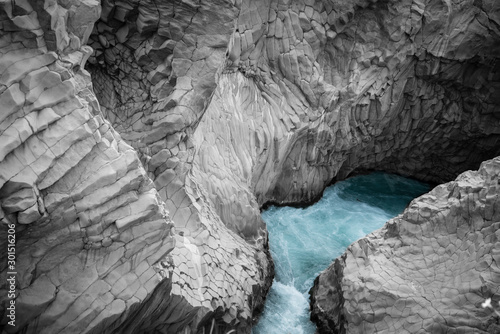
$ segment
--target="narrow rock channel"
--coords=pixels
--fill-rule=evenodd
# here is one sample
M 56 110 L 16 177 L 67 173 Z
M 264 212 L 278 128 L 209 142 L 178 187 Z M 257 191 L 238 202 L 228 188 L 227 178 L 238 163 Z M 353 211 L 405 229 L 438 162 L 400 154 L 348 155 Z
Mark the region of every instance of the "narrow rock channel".
M 276 333 L 313 334 L 316 329 L 310 319 L 308 290 L 312 287 L 315 277 L 330 264 L 332 260 L 342 254 L 350 243 L 383 226 L 386 221 L 402 212 L 412 199 L 428 191 L 430 187 L 426 184 L 391 174 L 379 173 L 372 174 L 353 177 L 327 188 L 319 202 L 306 208 L 280 207 L 272 207 L 262 213 L 269 231 L 271 252 L 275 263 L 276 276 L 265 306 L 264 312 L 259 322 L 253 329 L 253 334 L 271 334 Z

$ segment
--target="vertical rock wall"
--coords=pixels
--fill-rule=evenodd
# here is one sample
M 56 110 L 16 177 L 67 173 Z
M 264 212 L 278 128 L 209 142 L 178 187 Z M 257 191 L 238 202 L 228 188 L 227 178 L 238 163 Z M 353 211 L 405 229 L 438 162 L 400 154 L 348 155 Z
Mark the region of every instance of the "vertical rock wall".
M 39 333 L 168 332 L 226 331 L 249 332 L 271 282 L 272 268 L 267 251 L 267 233 L 258 211 L 264 202 L 296 202 L 313 200 L 334 177 L 344 177 L 355 169 L 383 169 L 439 182 L 500 153 L 498 147 L 499 36 L 499 6 L 493 1 L 283 1 L 158 1 L 140 0 L 32 1 L 0 1 L 1 34 L 0 39 L 0 168 L 1 232 L 5 236 L 8 223 L 16 223 L 18 286 L 18 327 L 5 330 Z M 1 294 L 0 313 L 5 314 L 6 293 Z M 1 272 L 7 272 L 3 258 Z
M 138 151 L 142 162 L 178 225 L 191 226 L 196 219 L 191 217 L 196 210 L 190 205 L 184 186 L 186 174 L 190 170 L 194 152 L 190 137 L 210 101 L 213 92 L 217 84 L 217 72 L 223 65 L 228 42 L 238 10 L 230 1 L 201 2 L 197 1 L 103 1 L 103 10 L 90 38 L 89 45 L 95 50 L 89 61 L 89 68 L 104 115 L 128 143 Z
M 317 197 L 330 181 L 345 177 L 355 170 L 380 169 L 439 183 L 453 178 L 461 171 L 478 166 L 482 160 L 500 155 L 500 116 L 498 112 L 500 84 L 500 66 L 497 62 L 500 44 L 499 7 L 494 1 L 451 3 L 437 1 L 243 1 L 229 47 L 226 65 L 213 98 L 193 137 L 196 149 L 194 173 L 209 191 L 211 199 L 225 223 L 239 233 L 255 237 L 260 228 L 258 208 L 266 202 L 288 203 L 307 202 Z
M 263 296 L 252 293 L 253 289 L 265 291 L 269 288 L 272 271 L 272 265 L 267 258 L 267 234 L 265 230 L 252 228 L 256 237 L 251 238 L 243 234 L 236 236 L 219 231 L 223 227 L 217 212 L 207 213 L 212 210 L 205 188 L 190 172 L 195 151 L 192 142 L 192 135 L 207 107 L 217 84 L 218 75 L 224 64 L 229 38 L 233 30 L 233 22 L 239 11 L 238 4 L 228 1 L 207 2 L 173 1 L 160 2 L 150 1 L 138 1 L 114 2 L 103 2 L 103 10 L 88 43 L 95 49 L 89 60 L 89 70 L 92 74 L 97 96 L 102 105 L 103 113 L 127 142 L 137 150 L 143 164 L 165 204 L 177 229 L 183 232 L 198 245 L 203 267 L 207 268 L 203 284 L 211 285 L 217 275 L 215 287 L 228 281 L 244 285 L 229 289 L 216 287 L 206 295 L 195 294 L 194 299 L 213 301 L 214 309 L 231 309 L 231 314 L 221 322 L 229 323 L 242 314 L 246 320 L 251 322 L 254 307 L 259 307 Z M 223 255 L 240 253 L 249 258 L 245 260 L 238 256 L 240 262 L 244 264 L 245 270 L 233 265 L 236 259 Z M 219 239 L 228 245 L 227 250 L 221 251 Z M 256 247 L 248 246 L 239 236 L 246 238 Z M 252 295 L 255 300 L 247 300 Z M 192 278 L 184 277 L 181 281 Z
M 383 228 L 352 244 L 347 251 L 317 278 L 312 291 L 312 318 L 317 324 L 320 333 L 357 333 L 361 332 L 426 333 L 499 333 L 498 317 L 492 309 L 480 306 L 489 297 L 495 305 L 500 298 L 500 251 L 499 247 L 500 207 L 499 189 L 500 159 L 496 158 L 482 163 L 478 171 L 468 171 L 458 176 L 456 180 L 440 185 L 428 193 L 412 201 L 402 214 L 388 222 Z
M 101 10 L 97 1 L 77 2 L 63 6 L 56 2 L 38 3 L 33 7 L 27 2 L 3 2 L 1 10 L 3 28 L 1 54 L 1 96 L 2 114 L 0 180 L 2 248 L 5 255 L 7 223 L 16 224 L 17 318 L 16 327 L 5 327 L 6 332 L 14 332 L 23 328 L 29 332 L 51 333 L 77 331 L 114 320 L 128 308 L 145 300 L 157 285 L 157 275 L 152 266 L 175 246 L 173 239 L 167 236 L 171 221 L 152 182 L 147 176 L 134 150 L 122 140 L 100 113 L 99 106 L 92 91 L 90 77 L 83 67 L 91 51 L 84 45 Z M 2 290 L 2 315 L 5 311 L 7 293 Z M 2 255 L 1 268 L 3 274 L 7 269 L 5 259 Z M 2 288 L 7 287 L 3 278 Z
M 0 2 L 1 33 L 0 44 L 0 190 L 1 248 L 6 250 L 8 225 L 14 224 L 16 231 L 16 327 L 6 324 L 8 296 L 5 276 L 8 271 L 5 252 L 1 251 L 0 324 L 7 333 L 79 333 L 196 332 L 206 327 L 216 333 L 236 329 L 241 333 L 249 332 L 255 311 L 261 308 L 272 270 L 263 242 L 253 247 L 225 228 L 211 208 L 204 192 L 187 173 L 190 155 L 184 132 L 199 117 L 215 85 L 216 61 L 226 49 L 213 53 L 206 49 L 192 67 L 193 86 L 188 86 L 188 78 L 176 72 L 177 91 L 192 90 L 187 100 L 172 113 L 159 112 L 154 115 L 145 100 L 137 100 L 138 88 L 132 80 L 116 77 L 124 83 L 121 97 L 136 100 L 135 107 L 142 106 L 141 113 L 134 116 L 135 109 L 107 99 L 102 110 L 93 91 L 99 92 L 101 99 L 112 80 L 94 69 L 93 87 L 90 74 L 85 70 L 87 60 L 98 61 L 97 52 L 86 45 L 96 28 L 99 41 L 108 46 L 117 44 L 109 38 L 109 31 L 98 31 L 103 24 L 95 22 L 110 15 L 109 3 L 93 1 Z M 147 3 L 138 11 L 118 2 L 111 24 L 134 18 L 142 31 L 134 37 L 148 35 L 146 44 L 152 42 L 151 31 L 150 11 L 156 8 Z M 147 135 L 133 138 L 132 119 L 144 121 Z M 122 73 L 142 79 L 141 68 L 135 72 L 124 67 Z M 182 10 L 179 15 L 185 28 L 191 24 Z M 160 72 L 154 80 L 163 82 L 156 89 L 163 87 L 165 76 Z M 190 118 L 186 125 L 170 121 L 173 116 L 176 120 Z M 124 58 L 120 66 L 138 66 Z M 212 47 L 223 42 L 202 39 Z M 173 59 L 173 71 L 184 61 Z M 191 116 L 181 108 L 196 110 Z M 146 154 L 152 150 L 158 155 L 151 157 Z M 208 18 L 194 10 L 204 21 Z M 187 40 L 194 34 L 182 34 Z M 117 39 L 128 35 L 120 32 Z M 165 37 L 161 43 L 170 44 Z

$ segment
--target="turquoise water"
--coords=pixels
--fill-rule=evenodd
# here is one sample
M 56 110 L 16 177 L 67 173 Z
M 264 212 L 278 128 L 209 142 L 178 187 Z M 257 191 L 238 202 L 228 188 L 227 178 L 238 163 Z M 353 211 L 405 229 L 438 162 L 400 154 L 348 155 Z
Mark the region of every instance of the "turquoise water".
M 262 213 L 263 218 L 266 222 L 269 233 L 271 253 L 275 262 L 276 276 L 267 299 L 264 312 L 258 323 L 253 329 L 253 334 L 314 334 L 316 327 L 309 319 L 309 291 L 316 276 L 330 264 L 336 257 L 340 256 L 351 243 L 383 226 L 386 221 L 402 212 L 412 199 L 431 190 L 429 185 L 413 180 L 390 174 L 380 173 L 373 173 L 368 175 L 356 176 L 328 187 L 320 201 L 306 208 L 280 207 L 272 207 Z

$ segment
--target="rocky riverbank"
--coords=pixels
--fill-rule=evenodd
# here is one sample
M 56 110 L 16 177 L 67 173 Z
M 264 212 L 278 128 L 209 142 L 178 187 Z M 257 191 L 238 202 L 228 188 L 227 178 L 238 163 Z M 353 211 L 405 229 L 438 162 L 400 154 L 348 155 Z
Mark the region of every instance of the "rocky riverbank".
M 493 0 L 459 2 L 425 1 L 219 0 L 215 1 L 91 0 L 0 1 L 0 204 L 1 234 L 6 236 L 8 224 L 16 224 L 17 326 L 5 330 L 42 333 L 109 332 L 120 330 L 197 333 L 204 330 L 216 333 L 230 331 L 249 332 L 272 280 L 273 268 L 267 249 L 267 232 L 258 210 L 266 203 L 295 203 L 313 200 L 335 177 L 341 179 L 357 169 L 380 169 L 439 183 L 500 154 L 499 139 L 499 5 Z M 5 314 L 9 297 L 1 293 L 0 314 Z M 2 258 L 0 270 L 5 275 L 7 262 Z M 1 237 L 0 246 L 4 249 L 6 238 Z M 0 291 L 8 289 L 4 279 Z
M 394 333 L 444 333 L 448 332 L 467 333 L 499 333 L 498 315 L 490 308 L 483 308 L 482 303 L 490 297 L 496 305 L 500 297 L 500 250 L 498 246 L 500 237 L 500 157 L 482 163 L 478 171 L 468 171 L 458 176 L 455 180 L 438 186 L 428 193 L 412 201 L 402 214 L 386 223 L 384 227 L 352 244 L 347 251 L 317 278 L 311 291 L 311 317 L 317 324 L 320 333 L 372 333 L 384 331 Z

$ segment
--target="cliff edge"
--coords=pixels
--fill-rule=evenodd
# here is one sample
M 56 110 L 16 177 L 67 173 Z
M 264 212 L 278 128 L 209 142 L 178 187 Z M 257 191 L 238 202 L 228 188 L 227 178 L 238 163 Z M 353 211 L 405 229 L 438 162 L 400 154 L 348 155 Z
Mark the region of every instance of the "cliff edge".
M 16 287 L 15 299 L 8 297 L 6 253 L 1 253 L 0 314 L 6 315 L 9 301 L 17 302 L 16 327 L 8 327 L 3 316 L 1 324 L 6 332 L 47 333 L 173 332 L 248 333 L 257 318 L 272 280 L 273 268 L 267 245 L 267 231 L 258 211 L 266 203 L 302 203 L 315 199 L 328 183 L 359 170 L 380 169 L 441 183 L 500 154 L 499 96 L 500 87 L 499 38 L 500 6 L 496 1 L 240 0 L 199 1 L 195 0 L 86 0 L 0 1 L 0 232 L 0 248 L 5 249 L 10 226 L 15 225 Z
M 391 220 L 382 228 L 352 244 L 343 255 L 336 259 L 332 265 L 318 276 L 311 291 L 311 319 L 316 322 L 320 333 L 357 333 L 361 332 L 422 333 L 498 333 L 500 329 L 495 312 L 489 308 L 482 308 L 482 303 L 490 297 L 496 305 L 500 297 L 499 237 L 500 217 L 500 157 L 481 163 L 479 170 L 464 172 L 453 181 L 438 186 L 428 193 L 413 200 L 402 214 Z

